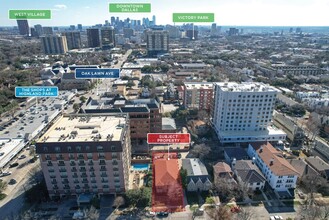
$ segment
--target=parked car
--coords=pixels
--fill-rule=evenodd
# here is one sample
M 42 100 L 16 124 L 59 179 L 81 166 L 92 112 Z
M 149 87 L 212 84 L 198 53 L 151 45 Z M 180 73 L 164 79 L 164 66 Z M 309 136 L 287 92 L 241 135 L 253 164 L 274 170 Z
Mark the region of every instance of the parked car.
M 15 162 L 17 163 L 13 163 L 8 166 L 11 168 L 15 167 L 19 165 L 19 163 Z
M 18 183 L 17 182 L 15 179 L 9 179 L 11 180 L 7 183 L 11 185 Z
M 0 177 L 2 177 L 6 176 L 11 175 L 11 172 L 4 172 L 0 174 Z
M 168 215 L 168 212 L 158 212 L 157 215 L 157 217 L 168 217 L 169 213 Z
M 27 157 L 25 155 L 21 155 L 18 159 L 23 159 Z
M 0 156 L 3 156 L 4 154 L 4 152 L 0 152 Z

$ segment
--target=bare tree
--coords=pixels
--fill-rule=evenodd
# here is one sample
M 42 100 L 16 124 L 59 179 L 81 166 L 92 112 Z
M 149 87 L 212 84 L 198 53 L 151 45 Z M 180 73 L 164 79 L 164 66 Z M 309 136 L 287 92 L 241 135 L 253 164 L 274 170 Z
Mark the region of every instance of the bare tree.
M 194 145 L 194 146 L 190 152 L 192 158 L 193 157 L 200 158 L 201 160 L 205 158 L 210 152 L 211 151 L 210 147 L 203 143 L 203 144 Z
M 211 219 L 216 220 L 231 220 L 232 218 L 232 216 L 229 208 L 225 206 L 218 206 L 214 208 L 212 208 L 207 210 L 207 213 Z
M 305 220 L 327 220 L 329 217 L 329 207 L 327 206 L 321 206 L 313 204 L 312 205 L 305 203 L 307 204 L 302 205 L 299 210 L 298 213 L 301 218 Z
M 252 218 L 254 214 L 251 210 L 252 209 L 247 208 L 249 209 L 244 208 L 242 209 L 241 210 L 238 214 L 237 212 L 237 215 L 235 217 L 236 220 L 252 220 Z
M 113 204 L 116 208 L 117 209 L 121 206 L 125 204 L 125 199 L 121 196 L 117 196 L 115 199 Z
M 99 210 L 98 210 L 93 206 L 92 205 L 89 209 L 85 209 L 84 212 L 86 218 L 84 219 L 89 220 L 98 220 L 99 218 Z
M 324 178 L 319 175 L 304 175 L 299 181 L 299 186 L 303 188 L 308 194 L 309 192 L 310 198 L 309 197 L 308 200 L 309 205 L 313 205 L 314 203 L 314 193 L 318 192 L 318 190 L 324 186 L 326 186 L 326 182 Z

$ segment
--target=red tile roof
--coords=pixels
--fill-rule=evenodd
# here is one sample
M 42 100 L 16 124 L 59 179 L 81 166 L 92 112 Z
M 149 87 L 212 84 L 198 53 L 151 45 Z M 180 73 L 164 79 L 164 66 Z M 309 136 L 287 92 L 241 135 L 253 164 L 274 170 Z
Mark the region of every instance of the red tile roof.
M 214 170 L 215 175 L 216 174 L 227 173 L 232 173 L 232 169 L 231 168 L 227 163 L 223 162 L 218 162 L 217 164 L 213 166 Z
M 161 186 L 166 186 L 171 185 L 178 182 L 179 175 L 178 160 L 176 159 L 169 159 L 171 160 L 163 159 L 156 159 L 155 163 L 154 161 L 155 177 L 155 185 L 156 187 Z

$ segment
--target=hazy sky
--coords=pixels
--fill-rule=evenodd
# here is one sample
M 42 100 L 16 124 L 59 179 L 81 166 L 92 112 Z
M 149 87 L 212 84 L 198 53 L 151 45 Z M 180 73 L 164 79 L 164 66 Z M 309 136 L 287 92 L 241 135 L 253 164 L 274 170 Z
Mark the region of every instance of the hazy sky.
M 106 20 L 110 20 L 111 16 L 119 16 L 121 20 L 129 17 L 132 19 L 141 19 L 148 16 L 151 19 L 156 14 L 157 24 L 173 24 L 172 19 L 172 13 L 187 12 L 207 12 L 215 13 L 215 21 L 218 25 L 259 26 L 329 26 L 329 0 L 143 0 L 112 0 L 114 1 L 106 0 L 1 0 L 0 17 L 0 26 L 12 26 L 17 25 L 15 20 L 8 20 L 8 9 L 52 9 L 52 20 L 29 20 L 29 24 L 33 25 L 37 24 L 55 26 L 63 26 L 81 23 L 84 25 L 92 25 L 102 23 Z M 132 3 L 136 2 L 145 3 L 151 3 L 152 13 L 131 13 L 127 14 L 119 13 L 109 13 L 108 6 L 108 2 L 119 3 Z M 207 23 L 199 23 L 207 25 Z

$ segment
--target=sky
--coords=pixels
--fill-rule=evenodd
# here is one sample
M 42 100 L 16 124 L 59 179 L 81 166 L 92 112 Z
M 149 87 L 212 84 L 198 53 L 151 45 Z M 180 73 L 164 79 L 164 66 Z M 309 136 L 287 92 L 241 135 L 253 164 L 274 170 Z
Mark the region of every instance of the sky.
M 120 0 L 20 0 L 1 0 L 0 17 L 0 26 L 17 26 L 17 21 L 8 19 L 8 10 L 13 9 L 48 9 L 52 10 L 52 20 L 29 20 L 30 25 L 40 24 L 44 26 L 64 26 L 81 24 L 84 26 L 90 26 L 96 24 L 102 24 L 112 16 L 118 17 L 123 20 L 128 17 L 142 20 L 143 16 L 151 19 L 154 14 L 158 25 L 173 24 L 172 17 L 172 13 L 203 13 L 214 13 L 216 25 L 243 26 L 329 26 L 329 0 Z M 151 13 L 110 13 L 108 7 L 109 2 L 114 3 L 151 3 Z M 208 23 L 198 23 L 202 25 L 211 25 Z

